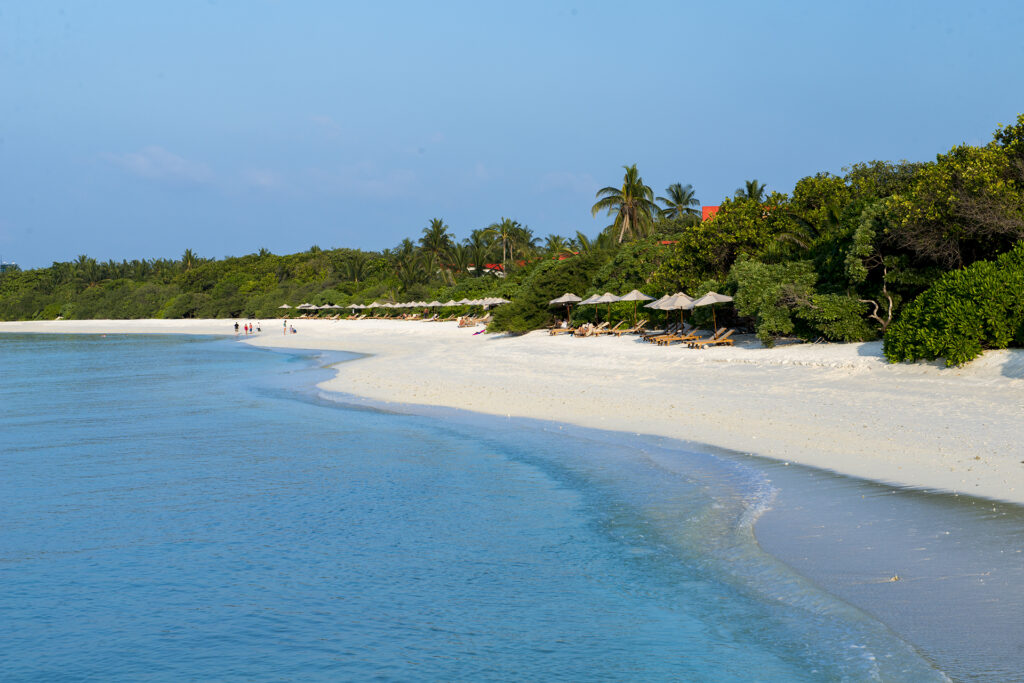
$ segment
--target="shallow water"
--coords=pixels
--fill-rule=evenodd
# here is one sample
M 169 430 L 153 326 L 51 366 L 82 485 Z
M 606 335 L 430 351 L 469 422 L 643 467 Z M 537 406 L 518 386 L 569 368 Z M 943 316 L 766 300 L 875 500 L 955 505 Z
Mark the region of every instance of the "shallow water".
M 324 363 L 342 356 L 290 355 L 257 350 L 220 338 L 2 335 L 0 495 L 4 501 L 0 542 L 0 624 L 0 677 L 6 680 L 49 678 L 157 679 L 608 680 L 942 680 L 942 673 L 879 622 L 827 593 L 759 549 L 751 525 L 777 494 L 761 469 L 656 440 L 489 418 L 385 412 L 331 400 L 313 389 Z

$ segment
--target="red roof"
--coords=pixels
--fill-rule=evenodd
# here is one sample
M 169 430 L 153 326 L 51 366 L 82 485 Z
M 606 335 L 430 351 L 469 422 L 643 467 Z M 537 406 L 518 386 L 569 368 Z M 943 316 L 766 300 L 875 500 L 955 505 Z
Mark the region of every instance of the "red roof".
M 719 210 L 720 206 L 717 205 L 713 206 L 702 206 L 702 221 L 706 221 L 709 220 L 715 216 Z

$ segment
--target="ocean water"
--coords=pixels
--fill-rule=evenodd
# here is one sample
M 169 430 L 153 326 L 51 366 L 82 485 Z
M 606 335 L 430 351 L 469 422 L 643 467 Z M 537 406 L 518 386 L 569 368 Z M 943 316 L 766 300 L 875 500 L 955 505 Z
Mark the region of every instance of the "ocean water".
M 227 339 L 187 337 L 0 335 L 0 679 L 7 680 L 605 680 L 944 681 L 944 674 L 881 623 L 823 591 L 759 549 L 751 527 L 776 492 L 756 467 L 644 438 L 434 411 L 418 414 L 373 409 L 314 389 L 329 364 L 345 356 L 265 352 Z

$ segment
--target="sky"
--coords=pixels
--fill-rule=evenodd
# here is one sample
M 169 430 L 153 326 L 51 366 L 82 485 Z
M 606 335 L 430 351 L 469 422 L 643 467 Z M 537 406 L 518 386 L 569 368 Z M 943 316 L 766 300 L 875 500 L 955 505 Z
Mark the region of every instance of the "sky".
M 418 236 L 432 218 L 441 217 L 459 238 L 508 216 L 540 234 L 596 234 L 610 219 L 590 213 L 597 189 L 621 184 L 624 165 L 634 164 L 658 196 L 672 183 L 692 184 L 703 205 L 717 204 L 751 178 L 785 193 L 802 177 L 872 159 L 926 161 L 960 143 L 986 144 L 996 127 L 1024 110 L 1024 3 L 1016 2 L 566 2 L 346 2 L 36 0 L 0 3 L 0 259 L 31 269 L 86 254 L 98 259 L 179 258 L 186 248 L 206 257 L 240 256 L 266 248 L 283 255 L 313 246 L 379 250 Z

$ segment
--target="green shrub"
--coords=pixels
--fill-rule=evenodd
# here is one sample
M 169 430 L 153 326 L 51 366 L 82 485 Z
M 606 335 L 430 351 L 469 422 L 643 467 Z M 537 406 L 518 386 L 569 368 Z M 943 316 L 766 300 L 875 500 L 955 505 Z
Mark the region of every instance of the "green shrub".
M 889 327 L 884 339 L 884 353 L 891 362 L 944 358 L 947 366 L 961 365 L 979 356 L 984 349 L 993 349 L 1024 345 L 1024 242 L 1019 242 L 1012 250 L 1000 256 L 994 261 L 979 261 L 964 269 L 947 273 L 905 307 L 899 319 Z
M 811 263 L 804 261 L 796 261 L 783 264 L 766 264 L 755 260 L 741 259 L 732 267 L 731 276 L 738 284 L 735 296 L 735 304 L 738 314 L 754 318 L 757 336 L 765 346 L 772 346 L 776 334 L 791 334 L 795 328 L 793 313 L 796 308 L 809 302 L 813 294 L 816 277 Z
M 553 308 L 549 305 L 549 301 L 567 292 L 583 293 L 588 283 L 588 274 L 587 265 L 584 259 L 573 258 L 565 261 L 551 261 L 540 264 L 523 283 L 510 304 L 499 306 L 494 313 L 494 318 L 489 327 L 489 331 L 522 333 L 544 327 L 554 319 L 554 315 L 562 310 Z
M 852 296 L 836 294 L 816 294 L 811 297 L 810 305 L 799 310 L 798 316 L 810 324 L 812 328 L 830 341 L 849 342 L 858 342 L 876 339 L 877 333 L 864 317 L 867 311 L 867 305 Z

